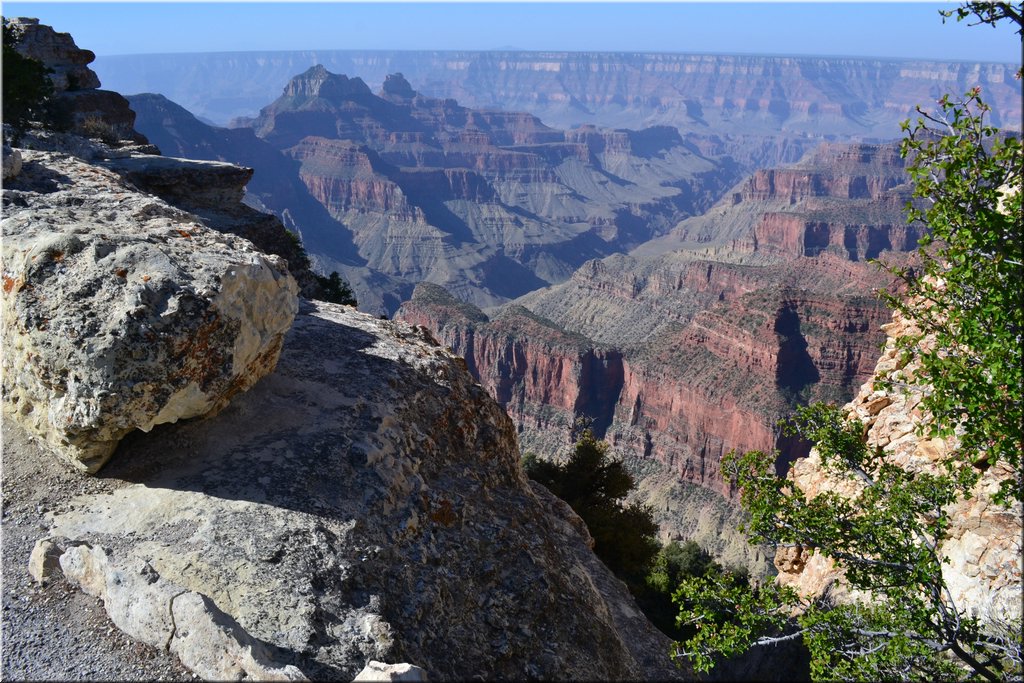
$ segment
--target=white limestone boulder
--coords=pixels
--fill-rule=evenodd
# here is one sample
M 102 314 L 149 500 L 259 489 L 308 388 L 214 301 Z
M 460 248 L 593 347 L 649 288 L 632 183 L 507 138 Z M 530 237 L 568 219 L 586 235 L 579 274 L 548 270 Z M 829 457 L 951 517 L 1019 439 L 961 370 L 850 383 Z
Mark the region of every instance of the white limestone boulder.
M 22 161 L 20 152 L 4 144 L 2 150 L 2 177 L 4 181 L 14 178 L 20 173 L 21 169 Z
M 259 252 L 246 240 L 209 229 L 197 217 L 138 190 L 113 171 L 61 153 L 23 150 L 23 171 L 3 190 L 2 301 L 2 408 L 44 439 L 66 462 L 92 473 L 106 462 L 125 433 L 187 418 L 213 414 L 275 367 L 284 337 L 297 312 L 297 287 L 282 259 Z
M 345 306 L 305 301 L 288 335 L 277 370 L 211 420 L 180 422 L 148 435 L 131 434 L 104 473 L 109 493 L 88 493 L 55 505 L 43 516 L 48 529 L 36 555 L 38 567 L 59 551 L 61 574 L 84 591 L 101 596 L 113 622 L 139 641 L 160 642 L 169 591 L 189 591 L 237 626 L 236 638 L 191 638 L 196 650 L 180 660 L 197 674 L 209 676 L 202 662 L 234 661 L 243 631 L 269 655 L 259 660 L 271 672 L 292 664 L 310 680 L 352 681 L 370 662 L 415 663 L 433 680 L 692 680 L 692 670 L 675 668 L 669 656 L 670 641 L 646 620 L 624 585 L 592 554 L 575 513 L 543 488 L 531 486 L 520 467 L 514 428 L 507 415 L 470 376 L 463 361 L 407 325 L 376 319 Z M 174 598 L 174 620 L 180 629 L 179 598 Z
M 397 681 L 424 682 L 428 680 L 426 673 L 422 668 L 407 663 L 391 664 L 371 660 L 361 672 L 353 679 L 353 683 L 360 682 L 374 682 Z

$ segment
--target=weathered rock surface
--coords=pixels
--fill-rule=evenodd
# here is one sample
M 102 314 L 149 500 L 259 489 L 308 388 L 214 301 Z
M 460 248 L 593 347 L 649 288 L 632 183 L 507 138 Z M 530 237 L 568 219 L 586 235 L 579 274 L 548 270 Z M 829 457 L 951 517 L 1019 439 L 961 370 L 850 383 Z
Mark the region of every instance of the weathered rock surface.
M 2 177 L 5 181 L 16 176 L 20 173 L 22 165 L 22 160 L 20 151 L 14 149 L 4 144 L 2 152 L 3 157 L 2 164 Z
M 1008 508 L 996 504 L 992 498 L 1002 480 L 1013 475 L 1000 466 L 986 470 L 971 496 L 949 511 L 950 526 L 947 538 L 939 550 L 949 561 L 943 567 L 943 576 L 954 604 L 986 622 L 1006 625 L 1019 624 L 1022 616 L 1022 569 L 1024 548 L 1021 504 L 1017 503 Z M 917 363 L 914 359 L 904 366 L 894 340 L 917 331 L 912 324 L 897 313 L 890 323 L 883 326 L 887 342 L 872 378 L 843 409 L 848 415 L 863 422 L 867 429 L 865 437 L 868 446 L 880 448 L 894 464 L 917 471 L 934 471 L 944 457 L 958 446 L 955 437 L 945 439 L 922 436 L 917 431 L 925 417 L 919 405 L 921 396 L 920 391 L 888 392 L 873 389 L 874 378 L 894 378 L 899 371 L 913 377 Z M 775 561 L 781 583 L 794 586 L 804 595 L 818 596 L 828 590 L 837 601 L 866 597 L 848 588 L 831 560 L 806 548 L 783 548 L 778 551 Z M 828 490 L 851 496 L 860 489 L 856 482 L 835 479 L 822 471 L 819 454 L 813 449 L 809 458 L 793 464 L 790 476 L 810 498 Z
M 44 439 L 69 463 L 93 473 L 109 458 L 121 437 L 135 429 L 150 430 L 157 424 L 214 413 L 273 369 L 296 308 L 296 286 L 283 260 L 257 251 L 248 241 L 208 228 L 197 216 L 138 191 L 115 172 L 62 153 L 23 150 L 23 172 L 3 187 L 3 408 Z M 145 155 L 139 163 L 173 165 L 173 161 Z M 131 158 L 109 163 L 131 164 Z
M 296 317 L 276 371 L 211 420 L 183 422 L 126 438 L 104 476 L 120 484 L 109 492 L 84 495 L 47 513 L 47 541 L 59 549 L 62 572 L 85 589 L 102 595 L 114 621 L 138 638 L 166 646 L 168 602 L 180 590 L 196 608 L 195 618 L 220 634 L 186 660 L 238 667 L 255 666 L 230 654 L 248 643 L 263 675 L 293 676 L 290 665 L 309 678 L 351 680 L 370 660 L 416 662 L 433 680 L 534 678 L 665 679 L 685 675 L 668 660 L 668 640 L 647 623 L 624 587 L 590 552 L 578 518 L 551 494 L 530 485 L 520 469 L 514 431 L 507 416 L 470 377 L 460 360 L 410 326 L 373 319 L 346 307 L 314 303 Z
M 428 681 L 426 673 L 419 667 L 405 663 L 399 664 L 387 664 L 371 660 L 366 666 L 353 680 L 354 682 L 363 681 Z
M 100 598 L 112 621 L 122 630 L 150 646 L 167 650 L 177 656 L 182 663 L 205 680 L 234 680 L 245 678 L 260 680 L 307 680 L 293 665 L 278 665 L 263 643 L 255 641 L 229 616 L 220 611 L 208 598 L 162 579 L 153 567 L 145 560 L 128 566 L 113 564 L 104 548 L 75 544 L 63 551 L 59 558 L 60 568 L 67 579 L 86 593 Z
M 40 24 L 38 19 L 21 17 L 5 19 L 5 24 L 11 28 L 16 40 L 16 50 L 24 56 L 41 62 L 54 71 L 49 76 L 56 92 L 100 88 L 100 79 L 87 65 L 95 60 L 95 55 L 92 51 L 79 48 L 70 34 L 54 31 L 51 27 Z

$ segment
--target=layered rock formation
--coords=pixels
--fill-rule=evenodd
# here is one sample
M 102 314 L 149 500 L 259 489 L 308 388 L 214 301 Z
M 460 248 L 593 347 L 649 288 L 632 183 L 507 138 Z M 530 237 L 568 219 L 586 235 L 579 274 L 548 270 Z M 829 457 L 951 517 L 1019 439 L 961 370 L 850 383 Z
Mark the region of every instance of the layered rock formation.
M 99 89 L 100 79 L 87 65 L 96 60 L 93 52 L 78 48 L 70 34 L 56 32 L 49 26 L 39 24 L 38 18 L 5 18 L 4 22 L 14 37 L 14 49 L 24 56 L 45 64 L 53 72 L 48 76 L 54 87 L 55 102 L 68 119 L 68 123 L 76 132 L 88 135 L 101 135 L 116 139 L 130 139 L 142 144 L 147 141 L 133 129 L 135 116 L 124 97 L 116 92 Z
M 651 255 L 679 249 L 712 249 L 708 253 L 721 260 L 751 260 L 762 263 L 833 253 L 854 262 L 877 258 L 884 251 L 909 251 L 916 247 L 922 227 L 906 225 L 905 208 L 912 195 L 897 144 L 826 144 L 821 145 L 795 164 L 756 171 L 705 214 L 681 222 L 670 234 L 634 250 L 637 255 Z
M 318 63 L 332 71 L 354 75 L 375 86 L 399 71 L 429 97 L 454 98 L 468 106 L 532 112 L 550 125 L 565 127 L 586 123 L 615 127 L 640 128 L 660 124 L 698 131 L 714 130 L 723 133 L 779 133 L 898 138 L 900 121 L 913 116 L 915 105 L 931 103 L 944 93 L 961 93 L 971 84 L 981 84 L 993 108 L 995 126 L 1021 129 L 1021 89 L 1013 74 L 1020 65 L 926 60 L 637 53 L 476 51 L 318 51 L 314 52 L 234 53 L 183 55 L 137 55 L 100 58 L 101 73 L 122 92 L 161 92 L 200 116 L 223 123 L 236 116 L 251 115 L 279 91 L 280 84 L 299 71 Z
M 724 158 L 719 144 L 710 156 L 667 126 L 640 131 L 613 131 L 588 127 L 566 132 L 549 128 L 530 114 L 472 109 L 417 94 L 401 74 L 392 74 L 385 89 L 375 96 L 361 79 L 332 74 L 320 65 L 290 80 L 279 99 L 264 109 L 249 129 L 227 130 L 207 127 L 176 106 L 153 96 L 135 96 L 131 102 L 140 110 L 139 124 L 162 146 L 196 158 L 214 158 L 252 165 L 264 179 L 250 191 L 250 202 L 273 211 L 298 233 L 322 271 L 339 270 L 353 285 L 363 310 L 392 313 L 421 280 L 440 284 L 476 305 L 491 306 L 566 277 L 587 259 L 623 250 L 667 231 L 681 219 L 699 212 L 739 178 L 738 164 Z
M 675 298 L 662 298 L 662 316 L 657 327 L 642 315 L 643 299 L 617 331 L 631 326 L 631 337 L 605 330 L 598 342 L 523 308 L 511 305 L 493 318 L 423 285 L 400 310 L 397 317 L 425 327 L 467 360 L 467 366 L 516 421 L 524 449 L 555 458 L 567 448 L 576 419 L 584 416 L 641 477 L 645 500 L 654 504 L 666 537 L 699 535 L 702 541 L 721 550 L 729 545 L 735 562 L 748 561 L 746 545 L 733 530 L 692 519 L 689 500 L 708 506 L 707 497 L 687 487 L 686 483 L 730 497 L 733 493 L 719 472 L 719 460 L 728 450 L 781 449 L 786 462 L 806 452 L 800 444 L 781 438 L 775 423 L 790 412 L 795 401 L 840 400 L 867 377 L 878 352 L 875 331 L 887 315 L 884 305 L 864 293 L 875 280 L 865 267 L 821 256 L 814 262 L 765 267 L 759 275 L 742 268 L 731 288 L 676 291 L 690 306 L 674 308 Z M 580 300 L 579 318 L 610 304 L 595 283 L 587 283 L 586 302 Z M 603 283 L 628 284 L 628 271 L 601 272 Z M 721 525 L 736 521 L 726 507 L 721 508 Z M 708 273 L 708 263 L 696 262 L 692 269 Z M 704 304 L 708 309 L 694 314 L 693 306 Z
M 948 512 L 951 525 L 939 551 L 948 560 L 942 570 L 952 604 L 990 625 L 1018 628 L 1022 617 L 1022 532 L 1022 514 L 1020 502 L 1005 508 L 991 499 L 1002 480 L 1016 475 L 1001 465 L 986 470 L 971 495 Z M 919 386 L 905 392 L 876 390 L 873 381 L 897 378 L 902 372 L 912 383 L 918 361 L 907 362 L 895 345 L 896 339 L 919 331 L 898 313 L 883 328 L 888 340 L 873 376 L 843 409 L 849 417 L 865 424 L 867 446 L 882 449 L 890 463 L 916 471 L 935 471 L 957 446 L 956 436 L 944 439 L 922 436 L 918 430 L 925 418 L 921 408 Z M 828 591 L 834 600 L 845 601 L 867 597 L 850 590 L 831 560 L 808 548 L 780 548 L 775 561 L 781 583 L 794 586 L 803 596 L 816 597 Z M 808 458 L 794 464 L 789 477 L 811 498 L 827 490 L 853 496 L 860 488 L 856 482 L 840 480 L 824 471 L 818 453 L 814 450 Z

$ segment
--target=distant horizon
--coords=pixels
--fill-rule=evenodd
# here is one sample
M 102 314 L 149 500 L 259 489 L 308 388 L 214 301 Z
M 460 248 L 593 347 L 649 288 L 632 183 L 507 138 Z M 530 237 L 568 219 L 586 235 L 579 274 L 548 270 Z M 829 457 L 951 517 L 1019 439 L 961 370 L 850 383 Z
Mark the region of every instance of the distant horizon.
M 2 11 L 6 17 L 33 17 L 61 32 L 70 33 L 79 47 L 93 51 L 99 57 L 233 53 L 341 51 L 462 52 L 534 52 L 664 54 L 1007 63 L 1021 64 L 1021 41 L 1006 21 L 998 27 L 974 26 L 948 18 L 944 23 L 937 11 L 959 6 L 949 2 L 787 2 L 452 2 L 6 2 Z
M 152 52 L 97 55 L 97 59 L 174 56 L 203 55 L 314 53 L 318 52 L 387 53 L 403 52 L 416 53 L 483 53 L 487 52 L 504 53 L 559 54 L 673 55 L 686 56 L 726 56 L 787 59 L 846 59 L 866 61 L 922 61 L 968 63 L 1017 64 L 1012 61 L 926 57 L 898 57 L 882 55 L 852 54 L 833 54 L 734 52 L 649 50 L 583 50 L 525 49 L 503 48 L 461 49 L 457 48 L 341 48 L 261 49 L 183 52 Z

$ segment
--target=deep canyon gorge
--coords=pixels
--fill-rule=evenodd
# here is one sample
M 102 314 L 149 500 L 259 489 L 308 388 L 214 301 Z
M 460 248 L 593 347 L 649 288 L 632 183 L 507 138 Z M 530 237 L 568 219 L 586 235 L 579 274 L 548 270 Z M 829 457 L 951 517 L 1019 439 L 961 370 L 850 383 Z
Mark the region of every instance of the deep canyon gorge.
M 910 437 L 914 405 L 882 400 L 868 388 L 892 357 L 893 317 L 880 292 L 900 290 L 887 266 L 913 265 L 925 227 L 906 218 L 913 194 L 898 123 L 942 94 L 984 84 L 994 123 L 1020 135 L 1021 85 L 1010 63 L 649 53 L 350 51 L 145 55 L 100 58 L 35 20 L 15 20 L 23 51 L 54 68 L 71 124 L 65 132 L 31 131 L 4 155 L 4 526 L 4 583 L 32 596 L 20 601 L 5 587 L 5 621 L 25 618 L 9 674 L 63 677 L 68 669 L 31 669 L 40 649 L 28 610 L 78 624 L 59 584 L 98 598 L 115 626 L 153 649 L 153 677 L 183 666 L 202 678 L 352 679 L 369 660 L 413 662 L 434 678 L 695 679 L 668 658 L 669 639 L 644 617 L 626 588 L 593 554 L 594 538 L 571 508 L 523 473 L 522 455 L 563 462 L 584 426 L 605 441 L 637 482 L 629 500 L 651 506 L 660 541 L 694 540 L 724 565 L 824 590 L 827 571 L 797 551 L 781 566 L 773 549 L 748 545 L 735 487 L 720 465 L 729 451 L 777 451 L 776 469 L 819 482 L 809 444 L 782 434 L 778 422 L 815 400 L 882 417 L 870 438 L 915 454 L 933 446 Z M 977 560 L 957 590 L 989 600 L 977 577 L 996 575 L 974 527 L 1019 531 L 1019 521 L 986 518 L 956 538 Z M 358 308 L 320 301 L 332 271 L 351 285 Z M 755 657 L 731 673 L 786 677 Z M 998 605 L 1019 596 L 1019 560 Z M 1005 566 L 1019 547 L 1005 542 L 990 554 Z

